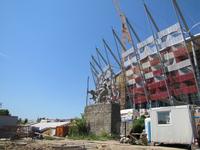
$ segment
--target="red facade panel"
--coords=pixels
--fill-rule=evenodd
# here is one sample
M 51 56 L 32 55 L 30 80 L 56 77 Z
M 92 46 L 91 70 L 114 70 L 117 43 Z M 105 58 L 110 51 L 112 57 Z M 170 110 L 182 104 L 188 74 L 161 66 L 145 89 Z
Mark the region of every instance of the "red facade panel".
M 151 100 L 155 100 L 153 101 L 158 100 L 164 100 L 168 99 L 168 93 L 166 92 L 158 92 L 160 93 L 153 94 L 150 96 Z
M 194 80 L 194 77 L 192 72 L 190 73 L 189 73 L 182 75 L 177 76 L 177 81 L 179 82 L 183 82 L 189 80 Z
M 154 59 L 150 61 L 151 66 L 153 66 L 159 64 L 160 62 L 159 58 L 154 58 Z
M 149 89 L 154 89 L 165 86 L 165 81 L 163 80 L 159 82 L 157 82 L 151 83 L 147 85 Z
M 153 71 L 153 73 L 155 76 L 159 76 L 163 74 L 163 73 L 162 69 L 158 69 L 160 70 Z
M 144 88 L 142 87 L 138 87 L 140 88 L 134 88 L 133 91 L 134 94 L 144 94 Z
M 139 104 L 147 102 L 146 97 L 144 96 L 138 96 L 138 97 L 134 99 L 135 103 L 135 104 Z
M 182 87 L 178 89 L 174 89 L 173 91 L 174 95 L 179 96 L 177 95 L 186 94 L 193 94 L 198 92 L 198 91 L 195 85 L 191 86 L 187 86 L 183 87 L 182 85 Z

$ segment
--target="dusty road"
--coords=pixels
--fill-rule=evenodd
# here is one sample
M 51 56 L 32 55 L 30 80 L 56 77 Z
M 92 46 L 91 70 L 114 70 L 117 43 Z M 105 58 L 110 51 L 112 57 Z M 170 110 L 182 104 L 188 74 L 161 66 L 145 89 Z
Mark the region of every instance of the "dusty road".
M 0 141 L 0 150 L 181 150 L 178 148 L 161 147 L 157 146 L 156 147 L 150 146 L 140 146 L 125 144 L 121 144 L 117 141 L 97 141 L 77 140 L 71 140 L 67 139 L 59 140 L 39 140 L 23 139 L 25 140 L 9 141 Z

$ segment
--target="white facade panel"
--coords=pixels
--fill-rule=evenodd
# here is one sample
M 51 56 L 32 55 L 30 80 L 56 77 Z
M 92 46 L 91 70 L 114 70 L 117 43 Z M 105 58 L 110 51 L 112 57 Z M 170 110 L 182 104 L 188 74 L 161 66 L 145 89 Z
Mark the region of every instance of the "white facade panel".
M 134 70 L 130 69 L 126 71 L 126 76 L 130 76 L 133 75 L 133 71 Z
M 129 59 L 128 60 L 124 62 L 124 66 L 127 67 L 131 65 L 131 63 Z
M 134 53 L 134 50 L 135 49 L 131 48 L 126 51 L 122 53 L 122 56 L 123 58 L 126 57 L 132 53 Z
M 178 69 L 183 68 L 191 65 L 190 60 L 188 59 L 185 60 L 178 63 L 176 63 L 172 65 L 168 66 L 168 71 L 171 72 L 169 71 L 180 70 Z
M 174 58 L 174 53 L 173 52 L 169 52 L 171 53 L 164 54 L 164 59 L 167 60 Z
M 160 51 L 161 51 L 167 47 L 174 45 L 175 45 L 184 41 L 184 40 L 181 30 L 180 26 L 177 22 L 177 24 L 171 26 L 163 30 L 158 33 L 159 43 L 161 48 Z
M 128 85 L 132 85 L 136 83 L 135 80 L 136 79 L 130 79 L 132 80 L 128 80 Z
M 142 68 L 144 68 L 142 69 L 149 68 L 151 65 L 149 61 L 147 62 L 142 64 Z
M 129 59 L 130 63 L 133 64 L 137 63 L 137 58 L 135 57 L 131 57 L 133 58 Z
M 143 76 L 145 76 L 145 79 L 149 79 L 154 77 L 153 74 L 153 72 L 148 72 L 150 73 L 147 73 Z

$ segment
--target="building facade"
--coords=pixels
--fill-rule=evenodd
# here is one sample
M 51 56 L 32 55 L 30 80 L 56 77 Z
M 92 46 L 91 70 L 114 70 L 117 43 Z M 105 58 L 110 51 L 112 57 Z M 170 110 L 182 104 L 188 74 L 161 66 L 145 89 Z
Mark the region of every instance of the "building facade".
M 190 104 L 198 104 L 200 99 L 198 97 L 198 88 L 197 79 L 195 75 L 194 62 L 192 53 L 190 39 L 185 39 L 184 35 L 179 24 L 177 23 L 151 36 L 145 40 L 137 44 L 136 48 L 132 48 L 122 53 L 122 56 L 124 60 L 124 65 L 126 72 L 127 95 L 129 103 L 134 107 L 139 108 L 145 108 L 161 106 L 177 105 Z M 199 52 L 199 48 L 197 44 L 195 47 L 197 55 L 198 56 Z M 198 64 L 200 64 L 200 60 L 198 59 Z M 198 43 L 198 38 L 196 40 Z

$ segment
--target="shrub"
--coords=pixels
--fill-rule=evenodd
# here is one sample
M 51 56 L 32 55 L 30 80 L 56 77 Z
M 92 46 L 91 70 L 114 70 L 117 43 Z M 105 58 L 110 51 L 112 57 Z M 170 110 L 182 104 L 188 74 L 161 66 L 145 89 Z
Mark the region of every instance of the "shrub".
M 83 116 L 85 115 L 81 115 L 81 118 L 78 118 L 73 121 L 69 128 L 69 136 L 79 136 L 88 135 L 88 128 L 85 117 Z
M 78 118 L 73 121 L 72 122 L 70 126 L 69 127 L 69 132 L 68 136 L 70 139 L 77 140 L 83 139 L 88 140 L 96 140 L 103 141 L 112 139 L 116 138 L 116 136 L 112 136 L 107 133 L 106 131 L 102 131 L 100 135 L 96 135 L 91 133 L 89 133 L 89 126 L 88 126 L 85 118 L 84 115 L 81 115 L 81 118 Z
M 141 116 L 140 118 L 133 120 L 133 124 L 131 132 L 134 133 L 142 133 L 142 132 L 145 127 L 144 121 L 145 117 L 146 116 Z

